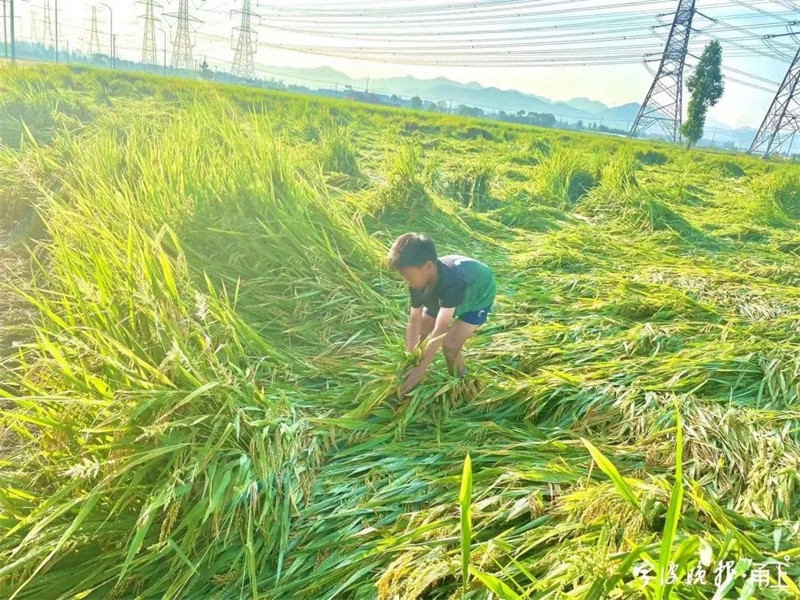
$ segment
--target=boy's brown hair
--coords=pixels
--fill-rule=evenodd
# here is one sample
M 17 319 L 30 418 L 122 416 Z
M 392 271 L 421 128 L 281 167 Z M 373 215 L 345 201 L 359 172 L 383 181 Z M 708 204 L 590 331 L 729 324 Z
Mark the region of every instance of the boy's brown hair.
M 437 255 L 434 243 L 429 237 L 421 233 L 406 233 L 397 238 L 393 243 L 389 251 L 387 259 L 390 267 L 396 270 L 407 267 L 420 267 L 428 261 L 436 261 Z

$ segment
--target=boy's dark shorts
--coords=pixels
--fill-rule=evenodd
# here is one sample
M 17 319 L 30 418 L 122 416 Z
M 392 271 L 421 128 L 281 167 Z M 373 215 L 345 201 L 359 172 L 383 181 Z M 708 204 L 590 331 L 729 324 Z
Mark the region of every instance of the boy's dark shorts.
M 479 310 L 464 313 L 458 317 L 458 319 L 470 324 L 478 326 L 484 324 L 487 320 L 493 306 L 491 305 Z M 436 311 L 432 311 L 427 307 L 425 307 L 423 312 L 435 319 L 438 313 L 438 308 Z

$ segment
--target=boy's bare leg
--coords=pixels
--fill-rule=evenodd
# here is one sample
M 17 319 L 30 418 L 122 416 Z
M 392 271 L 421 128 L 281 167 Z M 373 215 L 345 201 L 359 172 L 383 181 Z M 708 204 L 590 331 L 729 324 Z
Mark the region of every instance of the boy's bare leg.
M 478 326 L 463 321 L 459 319 L 455 321 L 444 338 L 442 349 L 450 374 L 462 376 L 466 373 L 465 363 L 461 349 L 468 338 L 474 333 Z

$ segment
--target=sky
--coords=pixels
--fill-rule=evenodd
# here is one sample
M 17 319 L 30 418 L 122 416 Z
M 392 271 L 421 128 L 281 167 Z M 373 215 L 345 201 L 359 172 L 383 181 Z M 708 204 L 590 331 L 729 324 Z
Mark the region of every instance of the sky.
M 253 1 L 253 11 L 264 15 L 253 20 L 260 39 L 255 63 L 262 66 L 331 67 L 355 78 L 377 79 L 406 75 L 424 79 L 444 77 L 464 83 L 474 82 L 503 89 L 514 89 L 556 100 L 586 97 L 612 106 L 643 101 L 654 75 L 641 62 L 623 65 L 485 66 L 445 66 L 402 64 L 343 58 L 285 50 L 275 46 L 311 46 L 333 48 L 366 44 L 362 42 L 298 33 L 316 26 L 334 30 L 342 29 L 340 22 L 322 17 L 283 16 L 275 11 L 287 3 Z M 711 28 L 723 40 L 723 65 L 760 77 L 756 80 L 729 70 L 724 98 L 709 113 L 709 118 L 732 127 L 745 126 L 758 127 L 787 68 L 798 42 L 785 35 L 779 39 L 786 53 L 781 57 L 757 39 L 758 35 L 787 33 L 786 20 L 800 19 L 800 11 L 790 11 L 791 4 L 785 0 L 751 0 L 747 9 L 741 0 L 698 0 L 696 8 L 705 15 L 732 23 L 745 30 L 728 30 L 697 14 L 694 22 L 693 47 L 701 49 L 710 38 L 702 32 Z M 189 0 L 195 34 L 195 58 L 206 57 L 211 66 L 229 70 L 232 59 L 232 27 L 239 25 L 241 0 Z M 577 18 L 567 9 L 568 4 L 589 14 L 586 25 L 573 31 L 587 39 L 602 32 L 602 28 L 592 24 L 592 19 L 631 15 L 648 7 L 667 13 L 676 9 L 678 1 L 625 2 L 621 0 L 561 0 L 562 10 L 543 10 L 535 22 L 540 31 L 529 33 L 532 40 L 558 35 L 559 27 Z M 110 15 L 108 6 L 80 0 L 59 0 L 59 32 L 62 46 L 88 48 L 92 6 L 96 6 L 101 43 L 108 48 Z M 118 55 L 135 61 L 141 58 L 143 4 L 124 0 L 106 0 L 112 10 Z M 16 0 L 18 38 L 43 37 L 45 0 Z M 177 12 L 179 0 L 161 0 L 163 6 L 156 8 L 157 28 L 163 28 L 170 39 L 176 19 L 161 14 Z M 351 0 L 312 3 L 299 0 L 290 6 L 320 6 L 338 10 L 343 7 L 374 9 L 376 3 Z M 645 45 L 658 55 L 665 41 L 647 30 L 649 39 L 630 41 L 631 46 Z M 492 33 L 478 33 L 470 39 L 486 44 L 503 29 L 492 29 Z M 432 38 L 456 26 L 443 17 L 440 30 L 420 33 Z M 404 6 L 423 7 L 444 3 L 425 0 L 405 0 Z M 378 26 L 374 30 L 396 35 L 404 26 Z M 743 56 L 742 45 L 761 49 L 762 53 Z M 157 31 L 157 50 L 161 58 L 164 34 Z M 764 88 L 758 89 L 730 80 L 730 76 Z M 593 46 L 582 44 L 587 57 L 592 57 Z M 535 6 L 536 2 L 519 0 L 518 5 Z M 613 2 L 620 6 L 600 10 Z M 543 6 L 557 3 L 538 0 Z M 50 0 L 51 14 L 56 0 Z M 484 0 L 478 4 L 500 1 Z M 652 25 L 659 24 L 654 15 Z M 669 29 L 661 28 L 662 36 Z

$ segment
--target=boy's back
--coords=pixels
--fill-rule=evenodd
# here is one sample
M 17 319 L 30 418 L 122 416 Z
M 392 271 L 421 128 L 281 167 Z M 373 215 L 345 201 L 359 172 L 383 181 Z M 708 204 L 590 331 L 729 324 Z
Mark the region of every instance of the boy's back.
M 452 254 L 439 257 L 439 259 L 450 275 L 463 280 L 465 284 L 463 301 L 458 306 L 458 314 L 484 309 L 491 304 L 496 292 L 496 285 L 492 270 L 485 264 L 475 259 L 461 255 Z

